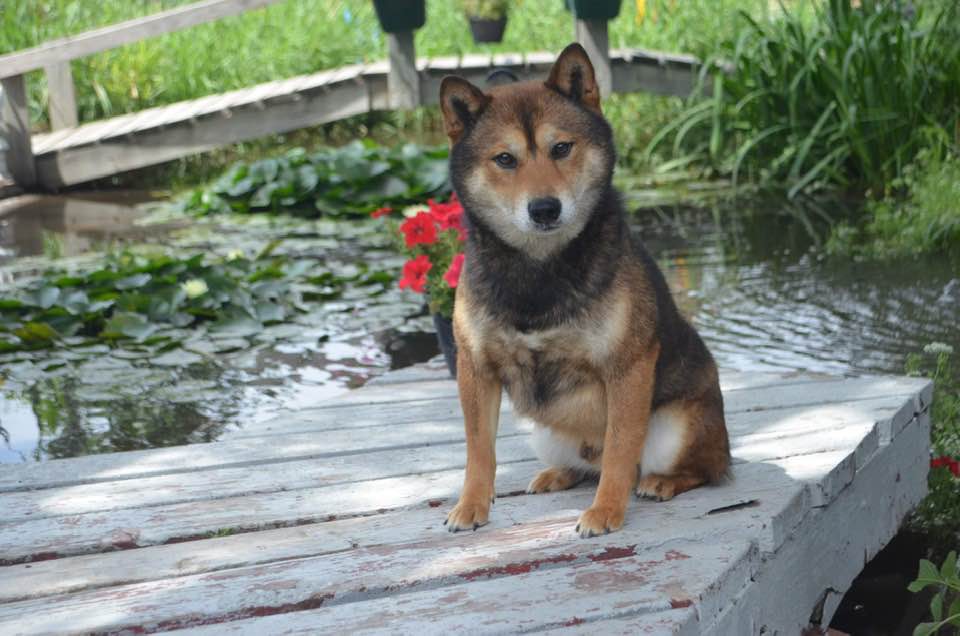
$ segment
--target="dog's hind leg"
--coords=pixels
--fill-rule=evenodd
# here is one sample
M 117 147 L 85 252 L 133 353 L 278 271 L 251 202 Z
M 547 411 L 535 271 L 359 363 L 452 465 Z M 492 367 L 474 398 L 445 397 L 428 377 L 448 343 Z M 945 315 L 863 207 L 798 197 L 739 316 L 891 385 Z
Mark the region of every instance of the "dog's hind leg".
M 527 488 L 526 492 L 530 494 L 534 494 L 546 492 L 554 492 L 569 489 L 580 483 L 585 477 L 584 472 L 576 469 L 560 467 L 551 467 L 543 470 L 533 479 Z
M 706 483 L 719 481 L 727 472 L 729 464 L 729 446 L 723 418 L 723 407 L 718 388 L 699 398 L 673 402 L 658 409 L 651 417 L 648 433 L 640 465 L 640 477 L 636 490 L 636 496 L 662 501 L 670 500 L 675 496 Z
M 681 493 L 704 484 L 704 478 L 694 475 L 663 475 L 654 473 L 643 476 L 639 481 L 636 491 L 638 497 L 653 499 L 657 501 L 666 501 Z

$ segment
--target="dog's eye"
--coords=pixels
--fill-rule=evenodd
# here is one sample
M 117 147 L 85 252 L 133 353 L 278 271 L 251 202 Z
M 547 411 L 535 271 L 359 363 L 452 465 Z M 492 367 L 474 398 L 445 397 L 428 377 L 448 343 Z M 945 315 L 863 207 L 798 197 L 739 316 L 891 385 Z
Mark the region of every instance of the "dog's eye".
M 512 169 L 517 167 L 517 159 L 511 154 L 505 152 L 497 155 L 493 158 L 494 162 L 500 167 L 504 169 Z
M 572 150 L 573 142 L 560 142 L 551 147 L 551 158 L 556 160 L 564 158 L 568 156 Z

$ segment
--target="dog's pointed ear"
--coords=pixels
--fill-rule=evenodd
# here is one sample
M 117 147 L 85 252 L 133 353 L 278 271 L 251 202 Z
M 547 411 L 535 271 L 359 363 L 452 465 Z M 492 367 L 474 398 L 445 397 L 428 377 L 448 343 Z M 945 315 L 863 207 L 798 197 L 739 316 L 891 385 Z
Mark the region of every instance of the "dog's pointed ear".
M 572 43 L 563 50 L 554 64 L 545 83 L 549 87 L 595 111 L 600 111 L 600 94 L 595 75 L 594 68 L 584 48 L 578 43 Z
M 446 76 L 442 80 L 440 88 L 440 104 L 445 126 L 445 130 L 452 143 L 456 143 L 460 139 L 467 128 L 475 123 L 480 114 L 489 101 L 489 97 L 478 88 L 463 78 L 456 76 Z

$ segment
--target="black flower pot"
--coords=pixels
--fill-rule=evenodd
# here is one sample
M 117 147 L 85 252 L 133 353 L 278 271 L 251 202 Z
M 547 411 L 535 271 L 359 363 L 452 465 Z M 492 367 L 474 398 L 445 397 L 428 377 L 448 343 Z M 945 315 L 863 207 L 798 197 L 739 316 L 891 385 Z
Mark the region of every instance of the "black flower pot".
M 382 30 L 387 33 L 393 33 L 416 30 L 423 26 L 426 20 L 425 0 L 374 0 L 374 7 Z
M 621 0 L 564 0 L 566 8 L 573 13 L 576 18 L 586 20 L 611 20 L 617 17 L 620 10 Z
M 501 42 L 507 21 L 506 17 L 498 19 L 492 19 L 468 17 L 471 32 L 475 43 L 494 43 Z
M 432 317 L 436 332 L 439 345 L 450 373 L 452 377 L 456 378 L 457 360 L 457 349 L 453 331 L 452 320 L 439 314 L 433 314 Z

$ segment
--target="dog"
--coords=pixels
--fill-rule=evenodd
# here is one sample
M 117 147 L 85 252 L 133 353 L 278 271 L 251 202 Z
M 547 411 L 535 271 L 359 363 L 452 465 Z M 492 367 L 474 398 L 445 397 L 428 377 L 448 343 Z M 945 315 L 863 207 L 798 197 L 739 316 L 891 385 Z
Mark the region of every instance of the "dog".
M 581 515 L 575 530 L 584 538 L 621 529 L 631 492 L 660 501 L 727 476 L 730 458 L 717 366 L 703 341 L 677 309 L 661 271 L 639 241 L 630 234 L 624 207 L 612 184 L 615 156 L 612 131 L 601 111 L 599 90 L 590 58 L 579 44 L 571 44 L 560 54 L 546 80 L 500 84 L 484 91 L 456 75 L 442 79 L 439 102 L 450 146 L 451 181 L 463 207 L 467 231 L 465 266 L 457 288 L 453 322 L 457 346 L 457 382 L 465 424 L 467 456 L 463 491 L 444 524 L 453 532 L 486 525 L 495 493 L 495 445 L 502 392 L 505 388 L 518 415 L 533 421 L 532 445 L 547 466 L 529 483 L 529 494 L 569 489 L 589 475 L 600 475 L 595 500 Z

